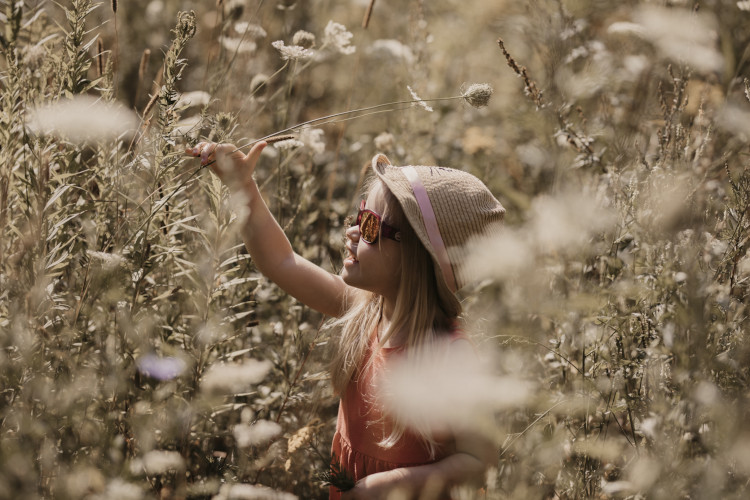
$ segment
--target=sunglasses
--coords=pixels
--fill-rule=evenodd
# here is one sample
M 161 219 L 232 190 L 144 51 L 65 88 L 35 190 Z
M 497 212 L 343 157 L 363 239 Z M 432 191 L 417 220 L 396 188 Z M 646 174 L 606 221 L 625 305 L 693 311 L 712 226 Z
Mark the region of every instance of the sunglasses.
M 398 229 L 383 222 L 380 215 L 372 211 L 365 208 L 365 200 L 362 199 L 356 221 L 356 225 L 358 225 L 360 230 L 360 238 L 369 244 L 374 244 L 377 240 L 379 235 L 390 239 L 399 242 L 401 241 L 401 235 Z

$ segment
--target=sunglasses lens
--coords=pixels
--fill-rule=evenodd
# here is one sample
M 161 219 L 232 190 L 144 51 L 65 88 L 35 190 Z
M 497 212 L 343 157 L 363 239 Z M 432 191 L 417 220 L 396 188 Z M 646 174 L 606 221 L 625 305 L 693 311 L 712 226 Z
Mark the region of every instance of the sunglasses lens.
M 376 240 L 379 233 L 380 225 L 379 219 L 373 214 L 369 212 L 363 212 L 361 216 L 360 227 L 361 238 L 368 243 L 372 243 Z

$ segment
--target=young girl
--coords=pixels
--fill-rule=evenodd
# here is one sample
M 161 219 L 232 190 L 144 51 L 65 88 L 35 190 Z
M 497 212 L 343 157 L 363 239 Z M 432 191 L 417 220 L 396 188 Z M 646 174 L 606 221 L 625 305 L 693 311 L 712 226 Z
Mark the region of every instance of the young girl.
M 211 167 L 233 193 L 243 193 L 250 212 L 242 228 L 242 237 L 258 270 L 304 304 L 334 318 L 341 334 L 335 336 L 331 367 L 334 388 L 341 399 L 332 450 L 333 459 L 357 482 L 354 488 L 341 494 L 336 488 L 330 488 L 330 499 L 385 498 L 394 488 L 414 498 L 447 498 L 452 485 L 482 479 L 487 464 L 496 459 L 492 445 L 464 430 L 437 431 L 433 428 L 415 428 L 385 409 L 375 389 L 390 360 L 407 359 L 429 346 L 444 345 L 452 352 L 473 352 L 473 346 L 463 337 L 456 323 L 462 308 L 454 293 L 468 281 L 463 260 L 468 240 L 497 230 L 506 212 L 481 181 L 467 173 L 449 168 L 420 166 L 395 167 L 381 154 L 372 159 L 372 170 L 375 176 L 361 205 L 355 224 L 346 231 L 347 256 L 340 275 L 331 274 L 295 253 L 285 235 L 269 211 L 251 174 L 266 143 L 258 142 L 246 156 L 230 144 L 201 143 L 186 151 Z

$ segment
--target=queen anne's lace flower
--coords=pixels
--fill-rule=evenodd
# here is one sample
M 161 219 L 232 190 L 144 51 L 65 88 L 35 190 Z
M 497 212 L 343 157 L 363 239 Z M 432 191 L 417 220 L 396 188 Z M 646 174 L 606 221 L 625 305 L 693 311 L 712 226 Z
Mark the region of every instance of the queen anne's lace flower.
M 286 46 L 282 40 L 278 40 L 273 42 L 272 41 L 272 46 L 280 52 L 282 59 L 287 60 L 299 60 L 310 59 L 314 54 L 313 50 L 307 49 L 301 46 L 294 45 Z
M 324 31 L 324 44 L 332 47 L 342 54 L 353 54 L 356 50 L 357 47 L 350 45 L 353 34 L 346 29 L 346 27 L 341 24 L 329 21 Z

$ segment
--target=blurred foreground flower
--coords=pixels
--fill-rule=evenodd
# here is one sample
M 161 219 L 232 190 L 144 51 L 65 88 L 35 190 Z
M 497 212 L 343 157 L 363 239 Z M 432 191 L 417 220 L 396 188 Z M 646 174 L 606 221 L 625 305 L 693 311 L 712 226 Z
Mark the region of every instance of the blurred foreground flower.
M 223 484 L 218 494 L 211 498 L 214 500 L 294 500 L 298 498 L 294 495 L 286 492 L 277 491 L 267 487 L 263 486 L 248 484 Z
M 593 234 L 609 229 L 616 221 L 614 213 L 591 198 L 577 193 L 565 193 L 557 196 L 539 196 L 533 200 L 531 211 L 531 219 L 525 226 L 518 228 L 505 228 L 499 235 L 474 240 L 468 249 L 466 268 L 468 274 L 475 280 L 487 278 L 504 278 L 522 273 L 534 265 L 536 258 L 546 253 L 558 252 L 579 248 L 587 243 Z
M 492 431 L 485 426 L 495 411 L 522 406 L 533 396 L 532 384 L 514 377 L 503 377 L 492 374 L 477 358 L 475 351 L 468 346 L 464 349 L 450 343 L 393 362 L 379 387 L 379 393 L 388 412 L 395 420 L 412 428 L 428 432 L 443 431 L 448 428 L 468 428 L 475 432 Z
M 347 30 L 345 26 L 341 24 L 329 21 L 324 31 L 324 45 L 332 47 L 339 52 L 346 55 L 352 54 L 356 51 L 356 47 L 351 45 L 350 44 L 353 34 Z
M 270 370 L 272 366 L 271 362 L 266 360 L 261 361 L 250 359 L 241 364 L 224 364 L 211 366 L 203 376 L 201 383 L 201 389 L 206 392 L 216 394 L 236 394 L 249 392 L 255 384 L 257 384 L 263 380 Z
M 259 420 L 252 425 L 244 424 L 238 424 L 233 427 L 233 434 L 238 446 L 241 448 L 260 445 L 267 443 L 280 434 L 282 430 L 281 426 L 277 423 L 266 420 Z
M 54 135 L 68 140 L 74 143 L 86 143 L 113 140 L 134 133 L 139 123 L 137 116 L 133 112 L 118 104 L 109 102 L 87 95 L 78 95 L 71 99 L 62 99 L 56 102 L 40 106 L 31 112 L 29 122 L 29 129 L 34 133 L 40 135 Z
M 148 475 L 154 475 L 163 474 L 172 471 L 179 471 L 184 470 L 185 466 L 184 458 L 176 451 L 158 450 L 152 450 L 144 455 L 143 458 L 133 460 L 130 465 L 130 472 L 134 475 L 139 475 L 144 473 Z
M 686 63 L 699 72 L 720 72 L 724 65 L 723 57 L 717 48 L 718 38 L 718 24 L 716 18 L 708 13 L 690 11 L 686 9 L 660 7 L 648 5 L 637 8 L 634 18 L 635 23 L 616 22 L 607 29 L 610 35 L 626 34 L 649 40 L 667 58 L 679 63 Z
M 177 377 L 183 373 L 187 367 L 186 363 L 181 359 L 174 357 L 161 357 L 154 354 L 148 354 L 138 359 L 137 363 L 138 371 L 144 375 L 161 381 L 170 380 Z

